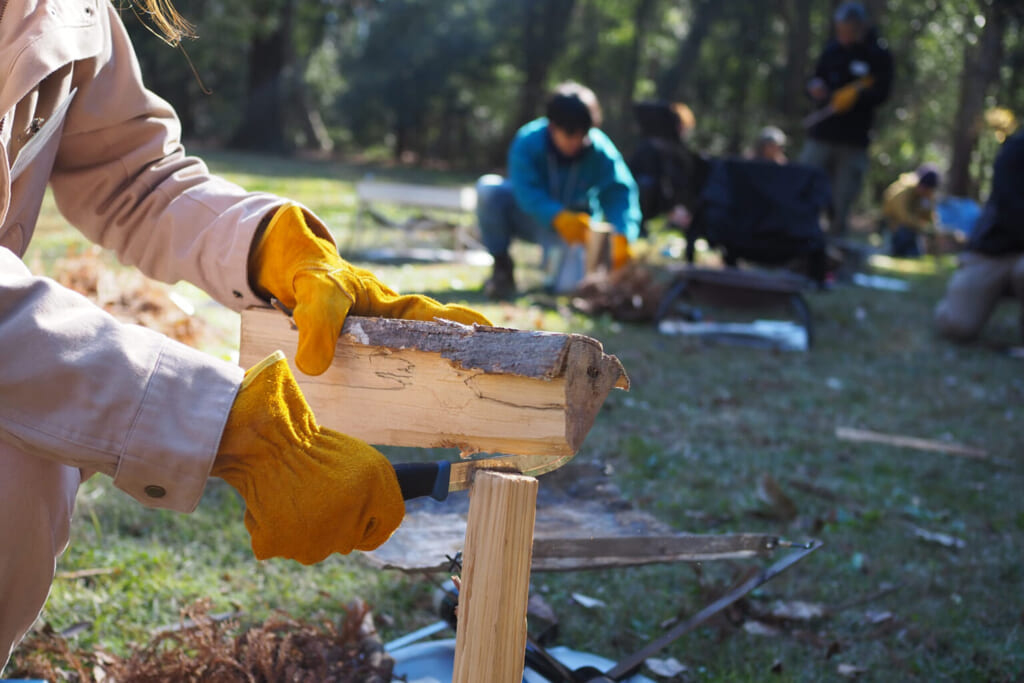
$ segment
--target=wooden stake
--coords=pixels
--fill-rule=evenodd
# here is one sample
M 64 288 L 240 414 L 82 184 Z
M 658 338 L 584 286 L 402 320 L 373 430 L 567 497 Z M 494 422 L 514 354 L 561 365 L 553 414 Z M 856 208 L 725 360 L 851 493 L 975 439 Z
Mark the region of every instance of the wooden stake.
M 422 447 L 457 447 L 466 455 L 478 452 L 554 456 L 575 455 L 612 387 L 628 388 L 628 380 L 619 360 L 603 352 L 600 342 L 584 336 L 461 325 L 451 323 L 350 317 L 343 328 L 330 369 L 315 378 L 299 373 L 293 364 L 298 335 L 284 315 L 274 309 L 251 309 L 242 313 L 240 364 L 249 368 L 277 349 L 284 350 L 306 398 L 321 424 L 374 444 Z
M 836 437 L 841 440 L 856 442 L 863 442 L 876 443 L 919 450 L 936 452 L 976 459 L 987 459 L 988 453 L 984 450 L 959 444 L 907 436 L 881 433 L 853 428 L 839 427 L 836 431 Z
M 526 618 L 538 482 L 535 478 L 506 473 L 482 471 L 477 473 L 471 488 L 460 592 L 453 683 L 521 683 L 523 674 L 527 631 Z

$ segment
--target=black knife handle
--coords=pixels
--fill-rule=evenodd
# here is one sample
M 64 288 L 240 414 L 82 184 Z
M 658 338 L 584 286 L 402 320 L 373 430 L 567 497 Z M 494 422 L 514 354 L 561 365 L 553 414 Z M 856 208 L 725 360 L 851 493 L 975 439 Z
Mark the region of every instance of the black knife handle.
M 431 463 L 402 463 L 394 465 L 395 470 L 404 500 L 428 496 L 443 502 L 448 497 L 448 488 L 450 480 L 450 463 L 446 461 L 440 461 Z

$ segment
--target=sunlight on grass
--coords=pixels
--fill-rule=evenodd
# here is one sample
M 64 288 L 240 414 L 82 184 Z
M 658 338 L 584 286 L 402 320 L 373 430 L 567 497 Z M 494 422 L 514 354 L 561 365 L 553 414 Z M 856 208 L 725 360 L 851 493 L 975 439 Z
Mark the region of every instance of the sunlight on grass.
M 878 271 L 914 278 L 911 292 L 896 293 L 848 287 L 808 295 L 818 339 L 811 353 L 779 354 L 658 335 L 652 328 L 574 314 L 561 302 L 526 295 L 509 305 L 485 302 L 480 292 L 487 268 L 448 265 L 370 266 L 391 286 L 479 307 L 499 325 L 592 334 L 621 359 L 634 382 L 632 392 L 612 392 L 578 458 L 608 466 L 627 499 L 682 531 L 705 533 L 753 532 L 824 539 L 826 548 L 752 596 L 749 605 L 765 606 L 776 600 L 804 600 L 829 606 L 829 617 L 808 625 L 790 625 L 778 637 L 758 637 L 721 620 L 678 640 L 663 655 L 679 658 L 702 681 L 766 680 L 773 662 L 782 662 L 780 680 L 835 680 L 837 660 L 865 666 L 868 680 L 1006 680 L 1005 672 L 1024 672 L 1024 636 L 1020 624 L 1020 537 L 1024 516 L 1020 421 L 1024 418 L 1024 365 L 997 350 L 1018 341 L 1014 306 L 1000 308 L 976 347 L 953 346 L 934 337 L 930 315 L 954 263 L 950 260 L 875 260 Z M 431 604 L 433 579 L 371 570 L 355 555 L 308 567 L 285 561 L 258 563 L 251 558 L 238 495 L 216 480 L 193 515 L 146 510 L 98 476 L 81 489 L 71 545 L 58 569 L 116 568 L 119 573 L 58 581 L 42 618 L 59 630 L 84 620 L 91 624 L 75 641 L 121 651 L 147 639 L 156 627 L 176 622 L 179 608 L 200 595 L 213 598 L 215 611 L 238 611 L 257 621 L 279 608 L 299 617 L 329 616 L 356 595 L 371 602 L 387 639 L 436 620 Z M 692 614 L 757 562 L 711 562 L 699 567 L 683 564 L 611 571 L 534 575 L 532 584 L 560 616 L 560 644 L 614 658 L 626 656 L 662 632 L 665 619 Z M 211 166 L 242 184 L 295 197 L 326 217 L 340 238 L 352 223 L 353 183 L 372 169 L 215 153 Z M 837 425 L 971 444 L 987 450 L 1001 464 L 835 439 Z M 47 205 L 27 261 L 45 271 L 48 261 L 85 244 Z M 237 317 L 188 285 L 176 286 L 219 331 L 215 356 L 228 357 L 237 344 Z M 778 481 L 799 512 L 790 522 L 764 515 L 757 484 L 767 472 Z M 515 253 L 524 289 L 539 285 L 538 250 L 524 246 Z M 966 540 L 960 551 L 925 542 L 912 534 L 915 526 Z M 602 598 L 608 607 L 590 612 L 571 601 L 573 591 Z M 891 611 L 891 620 L 873 625 L 867 611 Z M 890 596 L 870 599 L 885 584 L 898 586 Z M 437 175 L 438 182 L 465 182 L 464 178 Z M 435 177 L 419 170 L 418 181 Z

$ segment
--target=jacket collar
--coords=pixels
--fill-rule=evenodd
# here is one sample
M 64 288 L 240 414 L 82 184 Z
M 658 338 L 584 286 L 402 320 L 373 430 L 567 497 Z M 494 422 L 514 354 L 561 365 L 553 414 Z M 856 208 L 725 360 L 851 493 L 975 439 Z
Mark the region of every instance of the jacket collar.
M 99 14 L 108 10 L 103 0 L 7 0 L 0 22 L 0 114 L 11 111 L 19 101 L 49 74 L 70 63 L 97 56 L 104 46 L 104 29 Z

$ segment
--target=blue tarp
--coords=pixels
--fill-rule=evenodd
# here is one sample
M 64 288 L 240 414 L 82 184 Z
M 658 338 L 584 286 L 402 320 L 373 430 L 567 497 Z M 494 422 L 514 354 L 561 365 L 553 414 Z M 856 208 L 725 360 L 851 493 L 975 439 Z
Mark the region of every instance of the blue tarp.
M 979 203 L 971 199 L 959 197 L 947 197 L 938 203 L 936 209 L 940 229 L 962 231 L 965 235 L 970 236 L 981 213 L 981 207 Z

